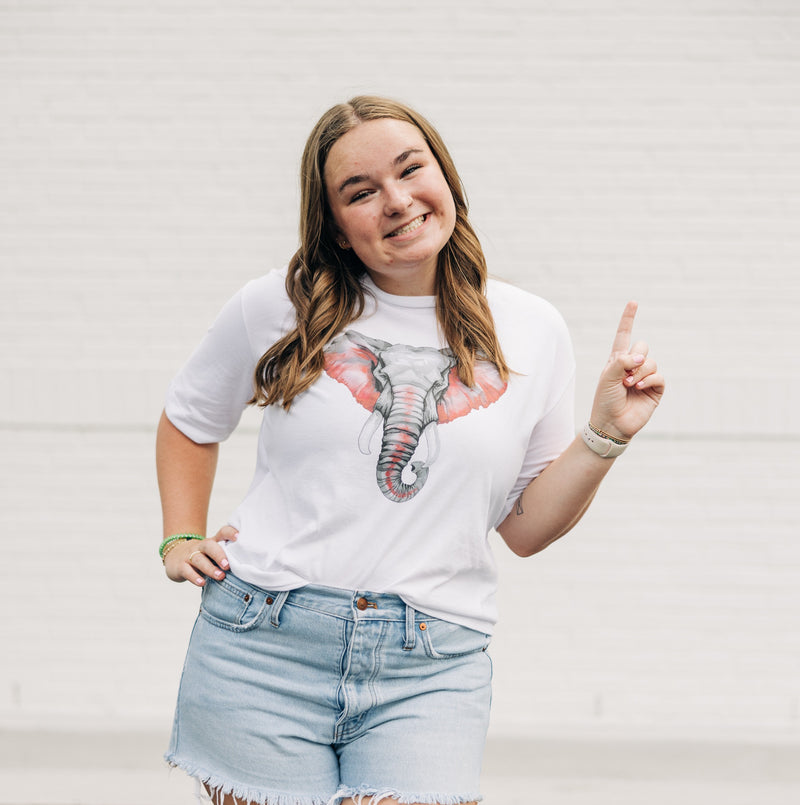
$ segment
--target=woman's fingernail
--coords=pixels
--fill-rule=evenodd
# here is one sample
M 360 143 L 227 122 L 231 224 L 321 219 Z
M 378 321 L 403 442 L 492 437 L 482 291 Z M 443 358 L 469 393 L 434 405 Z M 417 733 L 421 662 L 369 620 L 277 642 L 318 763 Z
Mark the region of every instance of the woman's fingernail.
M 223 569 L 228 569 L 229 567 L 229 563 L 227 560 L 223 559 L 221 562 L 221 567 L 225 568 Z
M 640 354 L 637 354 L 633 356 L 633 360 L 637 365 L 643 363 L 644 361 L 644 356 Z
M 220 579 L 224 576 L 223 575 L 222 571 L 215 571 L 214 575 L 215 575 L 216 578 Z

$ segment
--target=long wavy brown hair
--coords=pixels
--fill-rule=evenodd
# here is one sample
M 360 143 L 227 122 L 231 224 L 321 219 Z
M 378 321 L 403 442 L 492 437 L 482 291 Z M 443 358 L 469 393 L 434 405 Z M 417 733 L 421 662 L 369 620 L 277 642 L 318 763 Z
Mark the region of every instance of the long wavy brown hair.
M 455 202 L 456 218 L 453 235 L 439 254 L 435 287 L 437 320 L 442 333 L 456 359 L 459 378 L 470 388 L 474 383 L 474 365 L 477 358 L 493 362 L 504 381 L 510 375 L 496 335 L 493 319 L 485 295 L 487 268 L 481 245 L 468 219 L 467 198 L 452 159 L 438 132 L 425 118 L 399 102 L 375 96 L 359 96 L 329 109 L 314 127 L 304 149 L 301 166 L 300 246 L 290 262 L 285 286 L 296 311 L 296 326 L 266 351 L 257 364 L 254 379 L 254 394 L 249 403 L 263 406 L 279 403 L 288 411 L 294 398 L 313 384 L 324 370 L 324 345 L 363 313 L 365 300 L 360 278 L 367 270 L 352 249 L 344 250 L 337 245 L 335 224 L 328 203 L 324 174 L 326 161 L 334 143 L 361 122 L 385 118 L 400 120 L 414 125 L 424 137 L 442 171 Z

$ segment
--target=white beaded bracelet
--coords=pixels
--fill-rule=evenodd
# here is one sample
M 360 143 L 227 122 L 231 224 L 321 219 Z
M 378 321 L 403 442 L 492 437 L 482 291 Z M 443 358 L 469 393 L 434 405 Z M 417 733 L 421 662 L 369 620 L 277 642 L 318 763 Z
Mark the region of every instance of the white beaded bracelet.
M 604 458 L 615 458 L 622 454 L 629 444 L 629 440 L 623 440 L 615 438 L 591 425 L 588 421 L 582 430 L 582 436 L 585 443 L 593 452 Z

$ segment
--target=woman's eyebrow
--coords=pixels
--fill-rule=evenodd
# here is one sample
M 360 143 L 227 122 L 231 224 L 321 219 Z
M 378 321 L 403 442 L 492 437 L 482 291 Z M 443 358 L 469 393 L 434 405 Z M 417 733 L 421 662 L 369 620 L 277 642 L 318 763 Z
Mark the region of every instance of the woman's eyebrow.
M 347 178 L 339 187 L 337 192 L 341 194 L 348 186 L 366 181 L 370 178 L 365 174 L 358 174 Z M 409 148 L 403 152 L 393 160 L 393 165 L 396 166 L 406 161 L 411 155 L 419 153 L 424 153 L 423 149 L 419 148 Z
M 355 175 L 348 178 L 340 185 L 337 192 L 340 194 L 349 186 L 354 184 L 358 184 L 362 182 L 367 181 L 369 177 L 365 174 L 358 174 L 360 175 Z
M 396 166 L 407 160 L 412 154 L 423 153 L 423 149 L 417 148 L 410 148 L 402 153 L 395 159 L 393 164 Z

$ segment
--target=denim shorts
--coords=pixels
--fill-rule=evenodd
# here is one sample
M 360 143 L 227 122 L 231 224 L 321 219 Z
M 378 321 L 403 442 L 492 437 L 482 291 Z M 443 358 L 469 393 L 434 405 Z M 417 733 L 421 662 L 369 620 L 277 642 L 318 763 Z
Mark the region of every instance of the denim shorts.
M 243 802 L 265 805 L 337 805 L 346 797 L 453 805 L 479 799 L 479 776 L 491 700 L 491 662 L 487 652 L 489 635 L 417 612 L 395 595 L 312 586 L 281 592 L 264 591 L 229 574 L 220 582 L 207 579 L 183 670 L 167 762 L 186 770 L 218 795 L 232 793 Z

